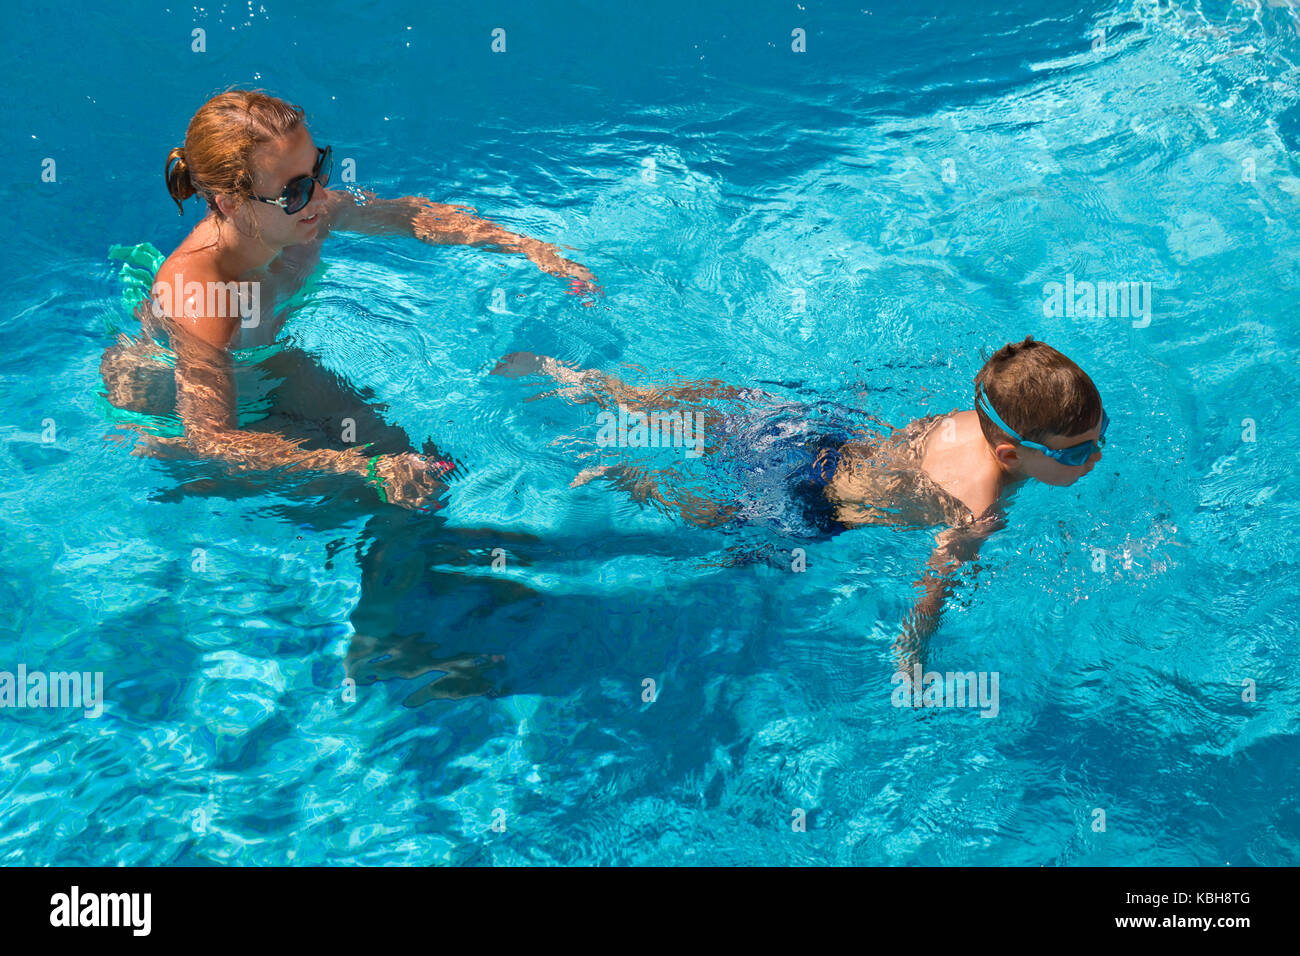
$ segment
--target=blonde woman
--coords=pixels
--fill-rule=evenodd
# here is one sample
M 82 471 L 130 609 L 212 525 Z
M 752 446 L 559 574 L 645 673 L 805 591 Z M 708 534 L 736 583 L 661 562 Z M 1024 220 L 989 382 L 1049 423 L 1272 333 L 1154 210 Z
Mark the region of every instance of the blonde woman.
M 167 189 L 183 213 L 185 200 L 197 195 L 206 200 L 207 214 L 156 271 L 149 308 L 139 310 L 143 321 L 165 337 L 175 355 L 174 381 L 162 382 L 184 427 L 184 438 L 148 440 L 151 453 L 167 450 L 225 461 L 238 470 L 283 469 L 357 475 L 369 481 L 383 500 L 421 510 L 438 501 L 453 463 L 434 454 L 415 454 L 405 433 L 384 421 L 373 403 L 297 349 L 285 349 L 267 360 L 263 378 L 276 382 L 271 400 L 277 414 L 241 428 L 237 421 L 235 376 L 230 350 L 274 342 L 285 316 L 274 309 L 300 288 L 318 261 L 322 243 L 333 231 L 407 236 L 432 244 L 466 244 L 525 256 L 546 273 L 569 279 L 575 295 L 600 292 L 592 274 L 547 243 L 507 231 L 464 208 L 413 197 L 385 200 L 366 194 L 360 203 L 350 192 L 327 189 L 333 160 L 331 148 L 315 143 L 300 108 L 261 92 L 229 91 L 209 99 L 190 120 L 184 145 L 170 151 L 165 168 Z M 143 378 L 138 349 L 123 341 L 107 351 L 101 367 L 112 404 L 138 411 L 155 388 Z M 357 444 L 340 442 L 345 417 L 355 424 Z

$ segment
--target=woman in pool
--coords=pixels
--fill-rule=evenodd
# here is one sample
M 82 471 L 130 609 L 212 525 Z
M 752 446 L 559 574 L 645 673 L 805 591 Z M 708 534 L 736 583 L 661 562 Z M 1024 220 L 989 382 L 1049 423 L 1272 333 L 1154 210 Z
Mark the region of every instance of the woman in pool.
M 274 342 L 290 310 L 275 308 L 299 289 L 318 263 L 322 241 L 333 231 L 410 236 L 430 244 L 465 244 L 524 255 L 545 272 L 570 279 L 574 294 L 599 292 L 590 271 L 560 255 L 555 246 L 507 231 L 463 208 L 414 197 L 386 200 L 327 189 L 333 159 L 330 147 L 317 148 L 300 108 L 258 91 L 230 91 L 213 97 L 191 118 L 184 145 L 170 151 L 165 170 L 168 191 L 183 213 L 183 202 L 197 193 L 207 202 L 207 214 L 157 270 L 150 307 L 139 310 L 146 334 L 137 342 L 123 341 L 106 351 L 101 368 L 113 405 L 144 412 L 160 391 L 173 401 L 184 426 L 184 439 L 146 437 L 147 451 L 155 455 L 179 446 L 202 458 L 223 460 L 238 470 L 299 469 L 360 476 L 370 481 L 384 500 L 419 510 L 435 502 L 445 489 L 441 479 L 454 468 L 426 441 L 424 455 L 414 453 L 406 433 L 382 420 L 375 405 L 300 350 L 286 347 L 259 364 L 258 372 L 270 385 L 272 413 L 242 428 L 237 422 L 235 375 L 230 350 Z M 160 382 L 158 363 L 145 360 L 152 334 L 162 332 L 175 356 L 175 374 Z

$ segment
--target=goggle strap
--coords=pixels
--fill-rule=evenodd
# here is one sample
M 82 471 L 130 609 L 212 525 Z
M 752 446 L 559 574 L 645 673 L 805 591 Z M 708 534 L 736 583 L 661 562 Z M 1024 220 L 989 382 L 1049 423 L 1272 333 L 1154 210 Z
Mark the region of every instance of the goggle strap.
M 993 408 L 981 382 L 977 394 L 977 405 L 981 405 L 995 425 L 1012 437 L 1020 444 L 1039 449 L 1047 455 L 1062 464 L 1074 467 L 1069 462 L 1062 459 L 1061 455 L 1072 449 L 1051 449 L 1041 443 L 1031 442 L 1023 438 L 1003 421 Z M 1079 463 L 1087 460 L 1096 449 L 1100 447 L 1100 442 L 1092 442 L 1092 447 Z M 1078 456 L 1076 452 L 1068 456 L 1072 460 Z
M 981 381 L 978 389 L 977 404 L 982 404 L 986 413 L 997 426 L 1020 443 L 1024 443 L 1024 439 L 1013 429 L 1003 421 L 994 409 Z

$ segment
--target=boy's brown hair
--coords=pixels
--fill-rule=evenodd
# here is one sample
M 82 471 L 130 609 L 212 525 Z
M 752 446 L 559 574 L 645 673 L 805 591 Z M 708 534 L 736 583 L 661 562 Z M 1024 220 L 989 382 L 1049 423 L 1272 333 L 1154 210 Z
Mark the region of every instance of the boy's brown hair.
M 1027 336 L 1022 342 L 1004 346 L 990 357 L 975 378 L 977 399 L 981 384 L 995 412 L 1025 440 L 1041 442 L 1047 435 L 1072 436 L 1081 434 L 1096 426 L 1102 414 L 1102 402 L 1094 383 L 1080 367 L 1055 348 Z M 991 445 L 1017 441 L 992 422 L 976 400 L 975 406 L 983 434 Z

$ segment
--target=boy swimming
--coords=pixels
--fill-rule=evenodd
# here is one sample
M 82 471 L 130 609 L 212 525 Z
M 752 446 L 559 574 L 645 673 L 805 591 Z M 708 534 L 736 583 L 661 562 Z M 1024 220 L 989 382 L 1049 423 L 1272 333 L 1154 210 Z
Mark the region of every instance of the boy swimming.
M 735 501 L 725 501 L 669 485 L 676 473 L 619 465 L 585 469 L 573 482 L 577 486 L 598 478 L 611 481 L 643 503 L 652 501 L 703 527 L 760 521 L 801 537 L 820 538 L 872 523 L 909 527 L 942 527 L 918 587 L 921 593 L 907 620 L 898 646 L 901 664 L 918 660 L 923 641 L 936 627 L 956 569 L 976 556 L 982 542 L 1005 523 L 1002 503 L 1013 487 L 1030 478 L 1052 485 L 1068 486 L 1092 470 L 1100 457 L 1108 422 L 1096 385 L 1080 367 L 1053 347 L 1030 337 L 994 352 L 975 377 L 974 409 L 921 417 L 890 435 L 850 434 L 846 428 L 810 420 L 809 408 L 758 389 L 733 387 L 715 381 L 660 388 L 631 386 L 610 375 L 592 370 L 579 370 L 551 358 L 519 353 L 506 356 L 493 372 L 512 377 L 541 373 L 562 384 L 557 393 L 569 400 L 644 411 L 671 408 L 703 416 L 709 453 L 738 463 L 750 482 Z M 745 411 L 725 416 L 713 402 L 738 402 Z

